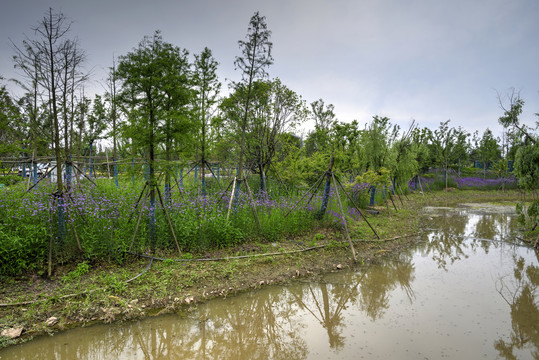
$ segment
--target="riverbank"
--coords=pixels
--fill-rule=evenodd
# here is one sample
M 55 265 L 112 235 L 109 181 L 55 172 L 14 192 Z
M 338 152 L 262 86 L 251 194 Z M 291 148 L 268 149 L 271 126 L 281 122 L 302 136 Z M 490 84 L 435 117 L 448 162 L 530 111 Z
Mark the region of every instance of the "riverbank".
M 355 262 L 343 229 L 336 228 L 315 229 L 299 237 L 283 239 L 276 243 L 263 242 L 247 243 L 233 248 L 201 254 L 193 254 L 193 258 L 204 258 L 204 261 L 187 260 L 177 261 L 172 260 L 175 254 L 154 254 L 169 261 L 132 256 L 122 265 L 84 263 L 58 268 L 53 279 L 47 279 L 31 274 L 24 277 L 4 279 L 0 293 L 0 330 L 11 329 L 23 329 L 22 336 L 14 340 L 0 336 L 0 346 L 28 340 L 37 335 L 93 323 L 135 319 L 160 313 L 190 311 L 196 304 L 220 296 L 229 296 L 270 284 L 281 284 L 299 279 L 312 278 L 324 273 L 373 262 L 414 242 L 421 231 L 420 223 L 421 209 L 427 205 L 447 205 L 459 202 L 515 202 L 521 200 L 519 192 L 505 192 L 465 191 L 454 190 L 449 192 L 437 192 L 424 195 L 417 193 L 396 201 L 397 212 L 393 207 L 379 207 L 380 214 L 367 218 L 379 236 L 378 240 L 364 220 L 351 225 L 351 235 L 357 256 Z

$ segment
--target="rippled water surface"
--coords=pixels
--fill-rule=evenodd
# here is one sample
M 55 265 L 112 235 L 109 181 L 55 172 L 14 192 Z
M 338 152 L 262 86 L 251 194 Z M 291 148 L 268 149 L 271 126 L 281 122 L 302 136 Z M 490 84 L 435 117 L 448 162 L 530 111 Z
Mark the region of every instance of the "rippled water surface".
M 513 232 L 517 225 L 513 207 L 475 204 L 465 204 L 455 208 L 427 208 L 423 219 L 427 232 L 414 247 L 379 264 L 365 265 L 354 270 L 328 274 L 320 282 L 298 283 L 288 286 L 272 286 L 226 299 L 217 299 L 201 305 L 188 316 L 170 315 L 151 318 L 136 322 L 78 328 L 0 351 L 0 359 L 310 359 L 496 359 L 539 359 L 539 264 L 537 251 L 519 245 Z

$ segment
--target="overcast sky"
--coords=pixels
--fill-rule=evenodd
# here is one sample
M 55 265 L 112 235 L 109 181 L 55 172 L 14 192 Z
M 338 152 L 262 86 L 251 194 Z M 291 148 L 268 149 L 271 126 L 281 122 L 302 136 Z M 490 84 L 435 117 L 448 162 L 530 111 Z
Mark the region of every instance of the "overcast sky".
M 86 67 L 93 70 L 94 87 L 101 89 L 97 83 L 105 78 L 104 69 L 112 65 L 112 57 L 125 54 L 134 48 L 145 35 L 161 29 L 164 40 L 194 53 L 200 53 L 207 45 L 220 63 L 219 74 L 224 86 L 231 80 L 238 81 L 242 75 L 233 66 L 234 58 L 239 55 L 238 40 L 245 38 L 250 17 L 257 11 L 264 16 L 272 35 L 274 63 L 269 69 L 270 78 L 276 77 L 310 103 L 319 98 L 334 105 L 337 119 L 347 122 L 357 119 L 362 126 L 375 115 L 386 116 L 406 129 L 414 118 L 421 127 L 437 128 L 440 122 L 450 119 L 453 127 L 462 126 L 470 132 L 492 128 L 498 136 L 501 130 L 497 120 L 503 113 L 498 104 L 497 91 L 504 94 L 513 86 L 526 102 L 521 121 L 534 126 L 539 109 L 539 0 L 361 0 L 355 1 L 333 0 L 174 0 L 62 0 L 3 0 L 0 15 L 0 75 L 9 78 L 14 76 L 10 40 L 19 45 L 25 35 L 33 36 L 32 27 L 36 26 L 50 6 L 73 20 L 71 35 L 78 38 L 81 46 L 87 53 Z

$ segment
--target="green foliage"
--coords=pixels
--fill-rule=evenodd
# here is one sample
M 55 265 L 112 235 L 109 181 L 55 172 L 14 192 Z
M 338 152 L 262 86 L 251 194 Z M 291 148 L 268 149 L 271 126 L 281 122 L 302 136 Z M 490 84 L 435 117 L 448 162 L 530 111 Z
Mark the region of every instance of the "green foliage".
M 363 157 L 364 168 L 376 172 L 383 167 L 390 168 L 391 156 L 390 149 L 398 134 L 399 129 L 398 125 L 391 125 L 389 118 L 385 117 L 374 116 L 372 121 L 364 132 L 362 133 Z
M 17 153 L 20 149 L 20 146 L 25 136 L 24 131 L 26 127 L 21 116 L 19 108 L 3 84 L 0 88 L 0 156 L 13 155 Z
M 77 268 L 61 278 L 61 281 L 65 283 L 71 283 L 75 282 L 80 281 L 83 275 L 87 274 L 90 270 L 90 266 L 85 262 L 80 262 L 82 263 L 77 264 Z
M 22 180 L 25 179 L 18 175 L 0 175 L 0 184 L 7 186 L 16 184 Z
M 535 200 L 530 204 L 526 206 L 520 202 L 516 206 L 516 210 L 518 217 L 519 223 L 529 229 L 537 228 L 539 221 L 539 201 Z
M 377 172 L 373 171 L 374 170 L 369 170 L 362 175 L 356 177 L 356 183 L 367 183 L 376 187 L 382 188 L 385 186 L 390 186 L 391 184 L 390 171 L 382 166 Z
M 537 189 L 539 182 L 539 143 L 533 143 L 522 146 L 517 150 L 514 165 L 514 172 L 518 179 L 521 186 L 528 190 L 532 190 Z
M 486 178 L 486 170 L 490 164 L 492 164 L 497 161 L 501 158 L 501 150 L 498 144 L 498 140 L 494 138 L 494 137 L 490 129 L 487 128 L 476 146 L 476 150 L 483 165 L 484 169 L 484 178 Z

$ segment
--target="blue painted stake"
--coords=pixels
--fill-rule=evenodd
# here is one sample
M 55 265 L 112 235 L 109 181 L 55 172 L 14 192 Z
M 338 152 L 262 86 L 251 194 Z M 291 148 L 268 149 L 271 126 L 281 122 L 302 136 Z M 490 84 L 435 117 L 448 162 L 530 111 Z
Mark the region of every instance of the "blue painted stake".
M 395 194 L 396 184 L 396 180 L 395 176 L 392 180 L 392 188 L 391 190 L 392 194 Z
M 218 163 L 217 165 L 217 178 L 219 182 L 220 180 L 220 167 Z
M 198 166 L 196 165 L 195 164 L 195 168 L 194 177 L 195 183 L 197 183 L 198 170 Z
M 58 198 L 57 212 L 58 220 L 58 243 L 61 247 L 64 243 L 66 232 L 65 216 L 64 211 L 64 197 L 62 193 Z M 60 172 L 58 176 L 61 176 L 61 172 Z
M 164 189 L 165 187 L 165 202 L 169 203 L 171 199 L 171 187 L 170 183 L 166 183 Z
M 65 168 L 66 176 L 66 185 L 68 189 L 71 187 L 72 177 L 72 171 L 71 160 L 71 156 L 69 156 L 68 161 L 66 164 L 66 170 Z
M 371 186 L 370 193 L 371 191 L 370 198 L 370 206 L 374 206 L 375 202 L 375 194 L 376 190 L 374 186 Z
M 116 158 L 113 159 L 114 165 L 113 169 L 114 173 L 114 181 L 117 188 L 119 187 L 118 171 L 118 167 L 117 160 Z
M 330 179 L 327 179 L 326 181 L 322 203 L 318 216 L 320 218 L 322 218 L 326 211 L 329 200 L 330 190 L 330 186 L 331 182 Z
M 34 163 L 33 170 L 33 184 L 37 187 L 38 173 L 37 174 L 38 170 L 37 163 Z
M 91 142 L 90 145 L 90 164 L 89 177 L 92 178 L 93 178 L 94 174 L 93 163 L 92 152 L 93 148 L 93 144 Z
M 156 232 L 156 228 L 155 207 L 155 199 L 150 198 L 149 225 L 149 234 L 150 246 L 152 250 L 155 248 Z
M 202 177 L 201 182 L 201 192 L 202 196 L 205 196 L 206 194 L 206 184 L 205 179 L 206 178 Z
M 24 163 L 22 163 L 22 171 L 21 175 L 22 177 L 26 177 L 26 164 Z
M 148 164 L 144 164 L 143 167 L 144 165 L 145 180 L 148 181 L 150 180 L 150 168 Z

